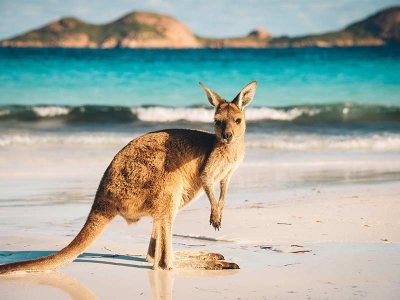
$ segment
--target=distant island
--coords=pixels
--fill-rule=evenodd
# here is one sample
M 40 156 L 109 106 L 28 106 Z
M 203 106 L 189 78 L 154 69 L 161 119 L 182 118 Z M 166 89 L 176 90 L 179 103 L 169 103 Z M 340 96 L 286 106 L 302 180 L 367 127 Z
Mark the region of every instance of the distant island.
M 341 30 L 322 34 L 309 35 L 293 37 L 285 36 L 273 37 L 265 29 L 259 28 L 251 32 L 247 36 L 234 38 L 213 38 L 201 37 L 193 34 L 189 27 L 172 17 L 155 13 L 141 12 L 130 13 L 115 21 L 104 25 L 93 25 L 73 17 L 63 18 L 47 25 L 12 38 L 0 41 L 0 47 L 51 47 L 74 48 L 202 48 L 269 48 L 302 47 L 340 47 L 382 45 L 400 42 L 400 5 L 382 10 L 360 21 L 353 23 Z

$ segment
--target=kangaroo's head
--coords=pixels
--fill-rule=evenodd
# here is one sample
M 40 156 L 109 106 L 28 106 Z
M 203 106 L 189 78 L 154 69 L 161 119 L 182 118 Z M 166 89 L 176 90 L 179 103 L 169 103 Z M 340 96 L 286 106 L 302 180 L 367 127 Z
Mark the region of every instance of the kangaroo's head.
M 254 96 L 257 85 L 257 81 L 253 81 L 245 86 L 232 101 L 227 101 L 225 100 L 215 92 L 208 88 L 200 82 L 199 84 L 205 92 L 210 103 L 216 108 L 214 118 L 214 126 L 216 135 L 219 140 L 227 144 L 229 144 L 244 136 L 246 125 L 244 115 L 244 109 L 252 100 Z

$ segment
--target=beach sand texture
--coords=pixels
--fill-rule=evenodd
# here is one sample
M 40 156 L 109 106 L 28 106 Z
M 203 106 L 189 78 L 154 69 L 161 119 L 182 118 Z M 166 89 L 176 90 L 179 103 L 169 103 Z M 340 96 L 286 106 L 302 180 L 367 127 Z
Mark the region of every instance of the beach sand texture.
M 397 153 L 351 153 L 333 154 L 290 152 L 282 153 L 250 149 L 242 166 L 233 177 L 220 231 L 214 231 L 208 221 L 210 211 L 208 201 L 204 196 L 179 213 L 175 222 L 173 243 L 174 251 L 209 251 L 222 253 L 226 260 L 237 263 L 241 270 L 210 271 L 179 269 L 171 271 L 151 271 L 151 264 L 144 262 L 151 230 L 151 220 L 145 218 L 136 225 L 128 226 L 121 218 L 117 218 L 88 250 L 71 264 L 55 272 L 1 277 L 0 283 L 0 299 L 112 299 L 118 298 L 167 299 L 267 299 L 396 299 L 400 293 L 400 208 L 399 161 Z M 103 171 L 115 152 L 122 145 L 116 144 L 100 148 L 84 145 L 70 149 L 65 145 L 36 145 L 28 148 L 16 146 L 1 149 L 0 162 L 1 175 L 0 264 L 49 254 L 65 246 L 80 229 L 90 208 L 95 190 Z

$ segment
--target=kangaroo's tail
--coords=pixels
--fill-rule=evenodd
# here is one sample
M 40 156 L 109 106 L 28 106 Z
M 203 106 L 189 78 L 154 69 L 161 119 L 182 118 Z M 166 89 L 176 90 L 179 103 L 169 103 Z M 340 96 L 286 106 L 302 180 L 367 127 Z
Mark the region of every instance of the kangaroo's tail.
M 36 259 L 0 265 L 0 274 L 8 274 L 19 271 L 32 272 L 50 270 L 55 269 L 71 262 L 78 256 L 85 251 L 86 248 L 99 236 L 106 226 L 115 217 L 99 211 L 92 210 L 89 215 L 84 226 L 70 244 L 58 252 L 48 256 Z

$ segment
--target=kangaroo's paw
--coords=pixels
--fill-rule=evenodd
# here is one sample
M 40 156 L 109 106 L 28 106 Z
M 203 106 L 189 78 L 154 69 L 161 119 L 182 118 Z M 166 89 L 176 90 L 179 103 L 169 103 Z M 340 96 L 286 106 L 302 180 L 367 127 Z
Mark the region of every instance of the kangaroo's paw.
M 210 226 L 211 224 L 214 228 L 214 229 L 219 231 L 221 227 L 222 216 L 219 210 L 212 210 L 210 217 Z

